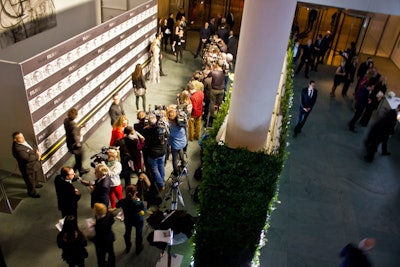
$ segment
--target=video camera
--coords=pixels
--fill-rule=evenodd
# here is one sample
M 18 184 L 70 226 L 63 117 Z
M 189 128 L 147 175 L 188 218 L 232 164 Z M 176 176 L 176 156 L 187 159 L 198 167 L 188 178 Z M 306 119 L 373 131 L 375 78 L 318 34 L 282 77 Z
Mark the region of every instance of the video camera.
M 108 159 L 108 150 L 111 149 L 119 150 L 119 147 L 110 146 L 110 147 L 103 146 L 101 149 L 101 152 L 98 153 L 90 157 L 91 161 L 90 165 L 94 168 L 100 163 L 103 162 L 107 163 Z

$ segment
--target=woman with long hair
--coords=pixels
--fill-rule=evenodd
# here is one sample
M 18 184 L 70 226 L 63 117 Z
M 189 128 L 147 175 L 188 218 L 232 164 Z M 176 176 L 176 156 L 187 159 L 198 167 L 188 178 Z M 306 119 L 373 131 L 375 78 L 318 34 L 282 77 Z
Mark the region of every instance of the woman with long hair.
M 139 98 L 142 98 L 142 103 L 143 111 L 147 110 L 146 109 L 146 94 L 147 90 L 145 82 L 145 79 L 142 72 L 142 68 L 141 64 L 137 64 L 135 68 L 135 70 L 132 74 L 132 82 L 136 99 L 136 109 L 139 110 Z
M 81 267 L 85 267 L 84 260 L 88 257 L 88 253 L 85 247 L 87 246 L 87 242 L 86 238 L 82 232 L 78 229 L 77 221 L 75 216 L 70 215 L 65 218 L 62 230 L 57 236 L 57 244 L 60 249 L 62 249 L 62 259 L 68 263 L 69 267 L 74 267 L 76 266 Z
M 124 238 L 126 246 L 125 252 L 128 253 L 132 247 L 131 238 L 132 227 L 135 227 L 136 231 L 136 238 L 135 242 L 136 248 L 136 254 L 138 254 L 142 251 L 143 247 L 143 238 L 142 234 L 143 224 L 143 217 L 145 213 L 145 208 L 142 201 L 137 197 L 138 193 L 136 185 L 128 185 L 126 188 L 126 198 L 120 200 L 117 204 L 117 208 L 122 208 L 125 216 L 124 221 L 125 227 L 125 231 Z
M 110 146 L 115 146 L 117 140 L 123 138 L 124 136 L 124 130 L 127 125 L 128 127 L 128 119 L 124 114 L 117 119 L 113 125 L 112 133 L 110 141 Z

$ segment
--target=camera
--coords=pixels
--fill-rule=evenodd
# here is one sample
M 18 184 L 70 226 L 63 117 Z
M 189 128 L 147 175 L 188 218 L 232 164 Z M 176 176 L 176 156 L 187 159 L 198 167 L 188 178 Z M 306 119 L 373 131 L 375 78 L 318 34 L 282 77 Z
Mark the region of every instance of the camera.
M 90 165 L 94 168 L 100 163 L 103 162 L 107 163 L 108 159 L 108 150 L 111 149 L 119 150 L 119 147 L 110 146 L 110 147 L 103 146 L 100 152 L 96 154 L 91 157 L 90 156 L 91 161 Z

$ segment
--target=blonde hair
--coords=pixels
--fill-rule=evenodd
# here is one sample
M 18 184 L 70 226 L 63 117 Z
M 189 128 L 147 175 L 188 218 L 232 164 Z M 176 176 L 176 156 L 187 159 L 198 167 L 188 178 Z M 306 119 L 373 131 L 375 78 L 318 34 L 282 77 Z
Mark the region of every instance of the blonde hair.
M 124 127 L 124 121 L 128 122 L 126 123 L 129 124 L 129 122 L 127 116 L 123 115 L 122 115 L 120 116 L 119 116 L 117 120 L 114 122 L 113 127 L 116 128 L 120 128 Z
M 104 163 L 99 163 L 97 166 L 96 164 L 95 171 L 99 171 L 100 172 L 104 175 L 107 175 L 109 172 L 109 170 L 106 164 Z
M 106 208 L 105 204 L 101 203 L 95 203 L 93 207 L 93 211 L 95 216 L 102 216 L 106 214 L 107 212 L 107 206 Z

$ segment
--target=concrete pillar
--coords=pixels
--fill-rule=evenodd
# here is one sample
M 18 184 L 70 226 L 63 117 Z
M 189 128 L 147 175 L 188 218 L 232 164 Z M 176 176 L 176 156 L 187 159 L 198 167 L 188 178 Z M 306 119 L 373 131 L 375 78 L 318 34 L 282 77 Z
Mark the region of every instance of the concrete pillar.
M 225 142 L 231 147 L 246 147 L 250 150 L 257 151 L 262 149 L 266 141 L 269 125 L 277 91 L 288 42 L 297 1 L 289 0 L 252 0 L 245 1 L 239 41 L 232 96 L 227 123 Z

